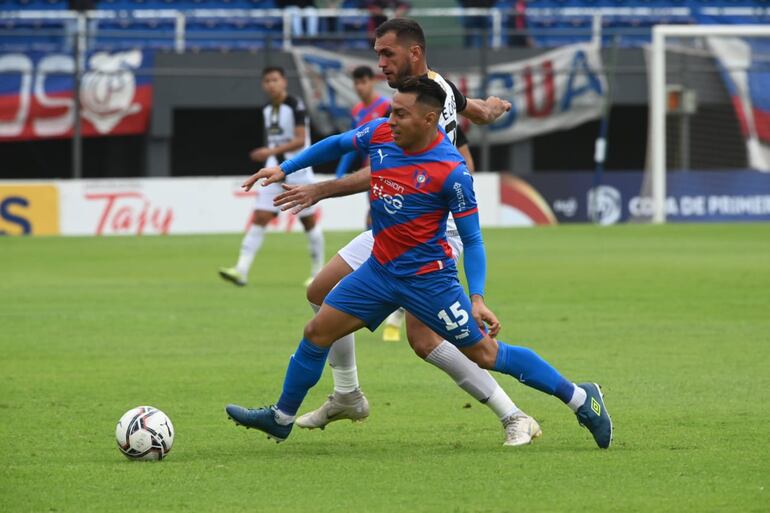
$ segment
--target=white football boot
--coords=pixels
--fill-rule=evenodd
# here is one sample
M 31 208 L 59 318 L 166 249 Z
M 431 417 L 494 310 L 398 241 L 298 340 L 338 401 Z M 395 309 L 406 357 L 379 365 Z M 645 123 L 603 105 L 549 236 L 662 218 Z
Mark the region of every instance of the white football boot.
M 301 428 L 310 429 L 318 428 L 323 429 L 328 424 L 335 421 L 346 419 L 353 421 L 362 421 L 369 416 L 369 405 L 366 398 L 359 388 L 354 391 L 349 393 L 341 393 L 336 391 L 332 394 L 328 396 L 327 401 L 317 409 L 301 416 L 295 420 L 295 424 Z
M 536 420 L 521 411 L 502 419 L 502 422 L 506 437 L 505 436 L 504 446 L 518 446 L 530 444 L 538 437 L 542 435 L 542 431 Z

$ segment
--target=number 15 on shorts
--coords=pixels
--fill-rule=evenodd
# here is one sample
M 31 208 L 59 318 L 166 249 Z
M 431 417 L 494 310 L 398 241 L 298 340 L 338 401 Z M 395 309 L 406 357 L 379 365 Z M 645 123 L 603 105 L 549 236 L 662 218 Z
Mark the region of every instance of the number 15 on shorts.
M 469 319 L 469 315 L 467 311 L 463 309 L 459 301 L 458 301 L 451 305 L 449 309 L 452 317 L 447 312 L 445 308 L 439 311 L 437 315 L 440 320 L 444 322 L 447 331 L 451 331 L 465 325 Z

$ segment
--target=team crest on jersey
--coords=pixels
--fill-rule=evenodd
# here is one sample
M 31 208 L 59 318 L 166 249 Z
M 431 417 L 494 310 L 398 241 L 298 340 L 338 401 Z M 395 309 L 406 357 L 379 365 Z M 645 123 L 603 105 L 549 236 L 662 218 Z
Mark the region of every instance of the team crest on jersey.
M 428 175 L 426 171 L 416 170 L 414 174 L 414 181 L 416 189 L 420 189 L 429 183 L 431 179 Z

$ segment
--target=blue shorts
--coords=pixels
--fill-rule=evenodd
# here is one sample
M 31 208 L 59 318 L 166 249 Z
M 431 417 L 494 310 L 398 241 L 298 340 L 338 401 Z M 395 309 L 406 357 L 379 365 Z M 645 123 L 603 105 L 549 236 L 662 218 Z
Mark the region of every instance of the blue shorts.
M 449 268 L 421 275 L 401 277 L 391 274 L 371 257 L 362 266 L 346 277 L 327 295 L 325 302 L 334 308 L 361 319 L 372 332 L 398 307 L 402 307 L 445 339 L 458 347 L 466 347 L 474 344 L 483 338 L 483 334 L 471 315 L 471 303 L 458 279 L 456 269 Z

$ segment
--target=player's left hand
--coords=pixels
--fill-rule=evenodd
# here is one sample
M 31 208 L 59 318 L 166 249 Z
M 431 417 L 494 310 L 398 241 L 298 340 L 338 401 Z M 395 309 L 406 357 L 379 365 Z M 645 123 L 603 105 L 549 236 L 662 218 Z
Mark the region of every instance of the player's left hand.
M 246 191 L 250 191 L 254 184 L 259 180 L 264 178 L 262 185 L 264 186 L 283 180 L 286 176 L 279 166 L 272 166 L 274 167 L 263 168 L 244 181 L 241 187 Z
M 510 111 L 511 107 L 512 107 L 511 103 L 498 97 L 494 96 L 489 96 L 486 101 L 488 105 L 492 111 L 495 119 L 499 118 L 503 113 Z
M 266 147 L 260 147 L 250 152 L 250 157 L 252 161 L 259 162 L 265 162 L 270 156 L 270 149 Z
M 297 214 L 302 210 L 315 204 L 321 199 L 318 193 L 320 189 L 320 185 L 316 183 L 300 185 L 291 185 L 283 183 L 282 186 L 285 191 L 275 197 L 273 202 L 275 207 L 281 207 L 282 211 L 290 210 L 290 213 Z
M 486 324 L 489 335 L 494 338 L 500 331 L 501 325 L 495 314 L 485 305 L 483 297 L 476 295 L 472 297 L 472 315 L 483 332 Z

